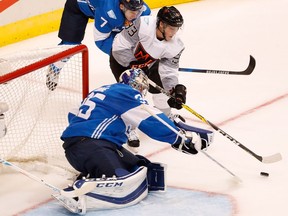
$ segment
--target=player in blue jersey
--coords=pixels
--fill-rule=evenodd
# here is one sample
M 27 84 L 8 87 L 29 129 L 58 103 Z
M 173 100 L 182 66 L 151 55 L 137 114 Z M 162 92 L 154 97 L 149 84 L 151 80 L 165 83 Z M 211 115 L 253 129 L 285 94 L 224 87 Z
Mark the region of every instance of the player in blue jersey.
M 144 97 L 149 87 L 148 78 L 141 69 L 130 69 L 123 72 L 120 77 L 120 83 L 103 86 L 92 91 L 83 101 L 78 109 L 68 114 L 69 124 L 62 134 L 61 138 L 64 142 L 63 146 L 68 161 L 77 171 L 81 172 L 81 176 L 88 176 L 88 179 L 78 179 L 71 187 L 64 190 L 64 194 L 71 197 L 78 196 L 77 202 L 81 200 L 81 208 L 67 208 L 73 212 L 83 212 L 86 208 L 82 198 L 89 200 L 89 208 L 97 209 L 102 208 L 117 208 L 132 205 L 140 201 L 147 195 L 148 191 L 165 190 L 164 166 L 156 163 L 152 163 L 143 156 L 133 154 L 124 148 L 123 144 L 127 142 L 127 133 L 132 129 L 137 128 L 153 139 L 170 144 L 174 148 L 188 154 L 197 154 L 199 150 L 207 147 L 210 143 L 208 131 L 199 133 L 191 131 L 184 131 L 179 128 L 163 113 L 159 110 L 148 104 Z M 166 125 L 154 116 L 155 115 L 169 125 Z M 79 206 L 79 203 L 72 206 Z
M 89 18 L 94 19 L 94 36 L 95 42 L 98 48 L 107 54 L 110 54 L 114 37 L 119 32 L 127 25 L 140 16 L 145 15 L 150 15 L 151 11 L 147 4 L 144 3 L 143 0 L 94 0 L 67 0 L 63 12 L 58 36 L 62 40 L 60 44 L 80 44 L 83 40 L 87 23 Z
M 85 31 L 89 18 L 94 19 L 94 38 L 96 46 L 106 54 L 110 54 L 113 40 L 116 34 L 140 16 L 145 15 L 150 15 L 151 11 L 147 4 L 145 4 L 143 0 L 90 0 L 67 0 L 65 4 L 58 35 L 61 40 L 62 40 L 59 45 L 76 45 L 81 43 L 84 37 Z M 46 77 L 46 84 L 48 89 L 52 91 L 56 89 L 58 83 L 60 70 L 61 71 L 68 59 L 64 59 L 53 64 L 49 65 Z

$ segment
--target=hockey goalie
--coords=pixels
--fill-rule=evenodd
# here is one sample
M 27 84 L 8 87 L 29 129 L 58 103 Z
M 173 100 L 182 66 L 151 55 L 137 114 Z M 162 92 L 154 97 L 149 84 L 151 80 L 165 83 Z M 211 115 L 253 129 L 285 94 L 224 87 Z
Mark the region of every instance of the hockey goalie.
M 65 208 L 74 213 L 85 214 L 86 210 L 114 209 L 130 206 L 138 203 L 146 197 L 149 192 L 165 191 L 166 187 L 165 178 L 165 165 L 151 162 L 143 156 L 134 154 L 122 146 L 127 142 L 127 131 L 137 128 L 154 140 L 166 143 L 181 153 L 194 155 L 209 146 L 212 141 L 213 132 L 190 126 L 181 121 L 170 120 L 165 114 L 148 103 L 144 98 L 149 87 L 148 78 L 141 69 L 128 69 L 122 73 L 119 83 L 102 86 L 91 91 L 78 108 L 69 112 L 68 117 L 69 123 L 61 136 L 66 157 L 71 166 L 81 173 L 71 186 L 64 189 L 54 197 L 63 204 Z M 184 96 L 179 93 L 175 98 Z

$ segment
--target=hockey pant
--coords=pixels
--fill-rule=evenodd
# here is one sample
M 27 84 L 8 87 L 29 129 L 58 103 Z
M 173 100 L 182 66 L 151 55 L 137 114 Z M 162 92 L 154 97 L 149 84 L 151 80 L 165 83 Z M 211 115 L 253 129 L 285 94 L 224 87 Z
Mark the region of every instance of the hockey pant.
M 84 14 L 79 7 L 77 0 L 67 0 L 65 4 L 61 20 L 58 36 L 62 40 L 61 44 L 80 44 L 82 41 L 84 37 L 85 31 L 89 18 L 93 18 L 95 17 L 91 17 Z

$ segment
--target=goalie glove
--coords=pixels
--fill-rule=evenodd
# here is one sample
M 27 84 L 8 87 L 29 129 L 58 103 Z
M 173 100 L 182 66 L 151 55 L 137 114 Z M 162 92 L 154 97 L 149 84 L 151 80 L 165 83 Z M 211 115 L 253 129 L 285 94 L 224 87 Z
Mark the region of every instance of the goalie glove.
M 207 148 L 206 144 L 203 145 L 202 142 L 200 135 L 194 132 L 193 132 L 187 131 L 189 132 L 184 132 L 185 134 L 186 139 L 184 141 L 183 138 L 180 144 L 173 144 L 172 147 L 173 148 L 184 153 L 189 154 L 196 154 L 201 150 Z M 183 134 L 183 131 L 182 132 Z
M 179 110 L 180 109 L 182 108 L 182 104 L 185 104 L 186 102 L 186 96 L 187 90 L 185 86 L 181 84 L 177 84 L 172 90 L 170 90 L 171 97 L 169 98 L 167 102 L 171 108 L 175 108 Z

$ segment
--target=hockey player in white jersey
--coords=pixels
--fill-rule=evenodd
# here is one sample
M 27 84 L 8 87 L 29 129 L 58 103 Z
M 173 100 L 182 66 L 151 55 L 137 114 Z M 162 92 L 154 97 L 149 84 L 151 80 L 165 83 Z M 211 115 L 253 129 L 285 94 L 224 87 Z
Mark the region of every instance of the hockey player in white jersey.
M 153 99 L 154 105 L 168 116 L 173 116 L 171 113 L 171 108 L 181 109 L 182 108 L 181 104 L 186 102 L 186 86 L 179 84 L 178 77 L 179 60 L 182 52 L 184 49 L 184 45 L 177 33 L 182 26 L 184 22 L 182 15 L 174 6 L 168 7 L 164 6 L 158 11 L 157 18 L 150 16 L 142 16 L 115 37 L 112 47 L 112 53 L 110 56 L 110 66 L 116 80 L 118 81 L 121 73 L 128 68 L 139 68 L 143 69 L 150 79 L 176 97 L 170 99 L 151 86 L 149 92 L 153 94 Z M 139 146 L 139 141 L 135 142 L 135 146 Z
M 4 113 L 8 110 L 8 106 L 7 103 L 1 102 L 0 103 L 0 138 L 5 136 L 5 135 L 7 131 L 7 129 L 5 123 L 4 116 L 5 118 Z
M 127 142 L 127 134 L 131 129 L 138 128 L 144 133 L 153 139 L 164 142 L 172 146 L 173 148 L 188 154 L 197 154 L 199 150 L 208 147 L 211 141 L 208 137 L 211 135 L 209 131 L 200 132 L 186 131 L 180 129 L 162 112 L 153 106 L 150 106 L 144 98 L 144 96 L 149 87 L 148 78 L 141 69 L 129 69 L 122 73 L 119 78 L 120 83 L 103 86 L 94 90 L 84 99 L 79 108 L 68 114 L 69 124 L 62 134 L 61 138 L 64 142 L 63 146 L 68 161 L 74 168 L 87 178 L 78 178 L 71 187 L 66 188 L 62 194 L 56 198 L 62 202 L 66 208 L 75 213 L 84 213 L 88 210 L 118 208 L 124 207 L 136 204 L 146 197 L 149 191 L 161 191 L 165 190 L 165 166 L 158 163 L 153 163 L 142 156 L 133 154 L 124 148 L 123 144 Z M 156 118 L 149 113 L 152 112 L 180 133 L 185 134 L 186 138 L 185 140 Z M 73 199 L 63 198 L 64 197 L 74 197 Z

